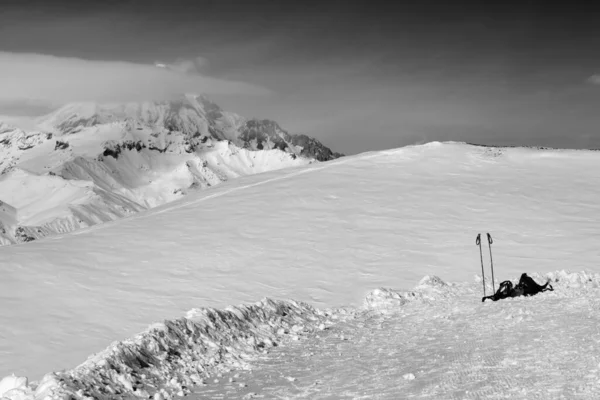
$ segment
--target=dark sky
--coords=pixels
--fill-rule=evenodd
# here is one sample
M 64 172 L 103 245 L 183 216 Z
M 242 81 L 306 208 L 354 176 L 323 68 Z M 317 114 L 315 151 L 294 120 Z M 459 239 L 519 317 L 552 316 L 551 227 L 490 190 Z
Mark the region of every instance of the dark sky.
M 0 113 L 14 113 L 20 109 L 40 109 L 40 103 L 82 100 L 78 90 L 36 90 L 50 81 L 78 87 L 91 100 L 104 100 L 106 94 L 69 76 L 101 82 L 105 89 L 115 85 L 115 93 L 129 97 L 122 87 L 130 83 L 130 92 L 159 96 L 188 85 L 206 92 L 225 108 L 244 115 L 275 119 L 290 132 L 302 132 L 317 136 L 337 150 L 352 153 L 433 140 L 460 140 L 490 144 L 541 145 L 561 147 L 600 147 L 600 78 L 594 76 L 600 72 L 600 9 L 592 3 L 527 1 L 515 2 L 420 1 L 387 3 L 376 1 L 155 1 L 0 1 L 0 73 L 0 79 L 11 75 L 11 90 L 0 99 Z M 189 80 L 154 73 L 145 69 L 157 62 L 170 65 Z M 33 53 L 55 58 L 23 59 L 23 53 Z M 22 63 L 37 64 L 36 68 L 21 68 Z M 129 71 L 119 78 L 123 67 Z

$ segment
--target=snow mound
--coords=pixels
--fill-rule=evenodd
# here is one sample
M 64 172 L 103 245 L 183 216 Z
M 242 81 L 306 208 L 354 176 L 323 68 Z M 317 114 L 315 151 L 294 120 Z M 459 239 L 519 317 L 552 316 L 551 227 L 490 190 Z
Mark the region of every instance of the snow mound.
M 410 302 L 417 301 L 425 302 L 438 301 L 456 295 L 458 286 L 449 284 L 445 282 L 440 278 L 436 276 L 425 276 L 412 291 L 401 292 L 386 288 L 379 288 L 374 290 L 367 294 L 364 303 L 364 308 L 382 313 L 388 313 L 398 311 L 398 308 L 405 305 Z
M 571 287 L 575 288 L 582 287 L 589 287 L 596 288 L 600 287 L 600 274 L 587 271 L 575 272 L 568 272 L 564 270 L 548 273 L 543 277 L 550 280 L 552 286 L 565 287 Z M 540 274 L 535 274 L 531 276 L 537 276 Z
M 409 301 L 409 298 L 404 294 L 385 288 L 378 288 L 367 294 L 365 301 L 365 308 L 378 311 L 384 313 L 404 305 Z
M 13 400 L 27 399 L 26 398 L 32 392 L 28 387 L 28 381 L 26 377 L 20 377 L 13 375 L 3 378 L 0 382 L 0 398 L 4 399 L 7 398 Z
M 440 278 L 436 276 L 431 276 L 427 275 L 419 281 L 418 286 L 417 284 L 416 288 L 445 288 L 449 285 Z
M 39 384 L 33 383 L 28 386 L 25 378 L 7 377 L 2 381 L 7 389 L 3 397 L 12 400 L 22 399 L 35 400 L 49 398 L 68 399 L 123 399 L 132 397 L 169 399 L 174 395 L 182 396 L 189 393 L 192 386 L 202 384 L 209 375 L 234 368 L 239 369 L 249 368 L 247 362 L 253 355 L 275 346 L 288 335 L 297 339 L 298 335 L 310 333 L 332 323 L 331 312 L 318 310 L 305 303 L 293 301 L 277 301 L 266 298 L 252 305 L 231 306 L 223 310 L 207 308 L 189 310 L 185 318 L 170 320 L 150 326 L 148 330 L 128 340 L 114 343 L 72 370 L 46 374 Z

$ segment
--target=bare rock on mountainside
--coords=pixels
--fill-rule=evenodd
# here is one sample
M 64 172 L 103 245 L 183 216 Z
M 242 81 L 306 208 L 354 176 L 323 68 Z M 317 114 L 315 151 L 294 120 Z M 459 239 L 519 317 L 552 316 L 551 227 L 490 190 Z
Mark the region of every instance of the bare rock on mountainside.
M 277 148 L 283 151 L 290 151 L 304 157 L 314 158 L 319 161 L 328 161 L 343 156 L 342 154 L 333 152 L 317 140 L 304 135 L 292 135 L 282 129 L 275 121 L 267 120 L 259 120 L 253 119 L 248 121 L 241 127 L 239 139 L 243 141 L 245 147 L 260 150 L 264 148 Z
M 344 155 L 332 151 L 314 138 L 287 133 L 275 121 L 250 119 L 225 111 L 204 96 L 186 95 L 172 101 L 115 104 L 74 103 L 36 120 L 37 130 L 28 132 L 0 121 L 0 197 L 4 210 L 0 210 L 0 245 L 26 242 L 57 233 L 63 233 L 113 220 L 178 199 L 192 190 L 207 188 L 227 180 L 247 175 L 338 158 Z

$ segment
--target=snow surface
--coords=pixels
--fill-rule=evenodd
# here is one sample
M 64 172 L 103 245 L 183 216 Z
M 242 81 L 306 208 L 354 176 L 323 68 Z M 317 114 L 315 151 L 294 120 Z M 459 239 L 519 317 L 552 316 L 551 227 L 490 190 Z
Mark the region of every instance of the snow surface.
M 203 308 L 190 310 L 184 318 L 153 325 L 132 339 L 114 343 L 72 370 L 48 374 L 39 382 L 28 383 L 25 377 L 7 376 L 0 383 L 0 396 L 13 400 L 152 398 L 158 400 L 176 397 L 225 399 L 234 398 L 410 398 L 494 399 L 503 398 L 597 398 L 600 393 L 600 372 L 597 328 L 600 274 L 556 272 L 542 276 L 534 274 L 536 280 L 549 280 L 556 290 L 530 298 L 507 299 L 498 303 L 478 303 L 479 283 L 447 283 L 434 276 L 425 276 L 412 291 L 402 293 L 381 287 L 368 294 L 363 308 L 319 310 L 303 303 L 265 299 L 258 303 L 219 310 Z
M 556 290 L 528 298 L 518 298 L 492 303 L 477 302 L 481 289 L 479 283 L 451 284 L 444 287 L 420 285 L 411 293 L 399 293 L 386 289 L 371 292 L 366 300 L 367 312 L 355 312 L 351 318 L 273 349 L 252 359 L 247 368 L 219 374 L 195 388 L 187 399 L 247 399 L 251 398 L 286 399 L 302 398 L 319 399 L 409 399 L 596 399 L 600 397 L 600 360 L 598 322 L 600 301 L 598 287 L 600 274 L 558 272 L 547 274 Z M 399 297 L 406 299 L 401 306 L 387 302 Z M 387 313 L 372 312 L 383 307 Z M 539 283 L 545 281 L 541 276 L 535 276 Z
M 321 309 L 342 306 L 362 306 L 366 294 L 379 286 L 401 292 L 413 287 L 424 275 L 438 276 L 445 282 L 471 282 L 481 269 L 475 238 L 477 233 L 492 233 L 496 280 L 517 279 L 523 273 L 569 270 L 598 272 L 599 203 L 598 199 L 600 153 L 590 151 L 486 148 L 454 143 L 432 143 L 424 145 L 364 154 L 328 162 L 236 179 L 140 214 L 67 234 L 28 243 L 0 248 L 1 288 L 0 376 L 16 373 L 37 380 L 46 372 L 72 368 L 114 341 L 132 337 L 153 322 L 176 318 L 195 306 L 222 308 L 230 304 L 253 302 L 264 297 L 299 300 Z M 444 298 L 445 307 L 456 310 L 455 317 L 467 325 L 477 323 L 480 307 L 505 307 L 492 302 L 481 304 L 475 283 L 467 299 Z M 547 302 L 546 315 L 565 316 L 574 309 Z M 585 295 L 591 305 L 597 295 L 593 286 Z M 299 312 L 307 321 L 319 313 Z M 460 368 L 461 358 L 445 369 Z M 571 368 L 584 358 L 571 357 Z M 553 300 L 561 294 L 540 294 Z M 415 377 L 415 386 L 419 381 L 419 372 L 410 371 Z M 572 336 L 578 345 L 584 336 Z M 495 318 L 486 322 L 503 326 Z M 584 274 L 576 279 L 588 283 Z M 484 262 L 490 257 L 484 247 Z M 556 338 L 571 334 L 565 330 Z M 575 288 L 569 299 L 579 294 Z M 506 342 L 517 349 L 517 342 Z

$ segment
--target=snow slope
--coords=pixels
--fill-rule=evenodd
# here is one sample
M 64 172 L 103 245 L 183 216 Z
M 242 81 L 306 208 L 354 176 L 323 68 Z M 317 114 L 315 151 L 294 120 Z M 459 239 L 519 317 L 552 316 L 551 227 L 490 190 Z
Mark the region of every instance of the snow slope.
M 175 200 L 194 190 L 206 188 L 232 178 L 293 166 L 304 165 L 318 160 L 325 161 L 339 156 L 314 139 L 285 132 L 274 122 L 249 119 L 224 111 L 204 97 L 187 95 L 170 102 L 151 102 L 107 105 L 91 103 L 70 104 L 36 121 L 37 130 L 25 131 L 0 121 L 0 201 L 16 209 L 16 219 L 4 219 L 0 214 L 0 244 L 25 242 L 58 233 L 62 233 L 116 219 Z
M 480 273 L 479 252 L 474 242 L 477 233 L 491 232 L 495 240 L 494 253 L 497 280 L 517 278 L 523 272 L 548 272 L 562 269 L 598 271 L 599 254 L 597 250 L 600 216 L 598 199 L 600 153 L 589 151 L 485 148 L 456 143 L 434 143 L 359 155 L 328 162 L 240 178 L 124 219 L 37 241 L 0 248 L 1 296 L 0 376 L 14 372 L 38 379 L 45 372 L 73 367 L 116 340 L 122 340 L 144 330 L 151 322 L 176 318 L 193 307 L 222 307 L 269 297 L 305 301 L 319 308 L 343 305 L 362 305 L 365 294 L 377 287 L 410 288 L 425 275 L 436 275 L 450 282 L 472 281 L 475 274 Z

